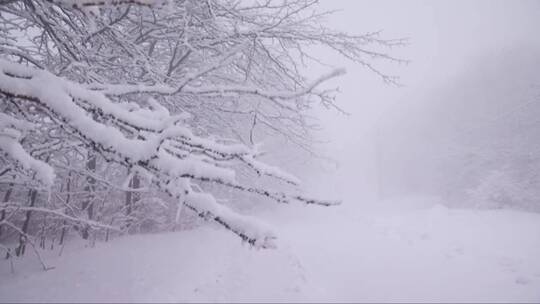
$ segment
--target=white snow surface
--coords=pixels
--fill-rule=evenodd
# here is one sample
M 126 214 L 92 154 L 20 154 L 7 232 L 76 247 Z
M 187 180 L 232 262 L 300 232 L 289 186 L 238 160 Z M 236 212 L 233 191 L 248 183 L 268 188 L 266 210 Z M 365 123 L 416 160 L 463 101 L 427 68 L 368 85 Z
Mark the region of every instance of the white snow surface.
M 218 227 L 205 227 L 181 232 L 123 237 L 108 243 L 99 243 L 93 248 L 84 248 L 83 244 L 71 241 L 59 258 L 57 250 L 43 252 L 44 260 L 55 269 L 44 272 L 31 252 L 24 259 L 14 260 L 15 274 L 10 274 L 9 262 L 0 261 L 0 302 L 98 302 L 102 301 L 123 302 L 303 302 L 307 301 L 330 302 L 540 302 L 540 214 L 503 210 L 471 210 L 449 209 L 431 201 L 415 199 L 401 202 L 399 211 L 395 208 L 382 209 L 392 203 L 381 203 L 377 210 L 361 210 L 348 204 L 334 208 L 289 206 L 263 212 L 262 217 L 274 226 L 278 235 L 277 249 L 256 250 L 240 243 L 237 237 Z

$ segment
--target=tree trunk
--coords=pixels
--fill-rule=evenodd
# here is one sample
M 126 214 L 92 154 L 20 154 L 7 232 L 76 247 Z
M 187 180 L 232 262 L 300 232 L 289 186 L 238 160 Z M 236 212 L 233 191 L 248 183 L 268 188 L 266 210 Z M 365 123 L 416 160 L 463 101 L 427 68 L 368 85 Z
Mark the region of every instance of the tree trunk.
M 136 192 L 131 191 L 127 191 L 126 194 L 126 215 L 129 216 L 132 214 L 134 208 L 136 203 L 139 199 L 139 194 Z M 139 188 L 140 186 L 140 180 L 136 174 L 134 174 L 129 183 L 129 187 L 135 189 Z M 130 223 L 131 225 L 131 220 L 128 219 L 128 221 L 126 225 L 126 229 L 129 229 Z
M 87 198 L 82 204 L 82 209 L 87 211 L 87 215 L 89 220 L 93 220 L 94 210 L 93 206 L 95 186 L 96 181 L 93 177 L 89 176 L 87 178 L 87 184 L 85 187 L 85 191 L 88 193 Z M 91 155 L 86 164 L 87 170 L 94 173 L 96 169 L 96 164 L 97 160 L 95 155 Z M 82 230 L 82 238 L 86 240 L 90 237 L 90 227 L 87 225 L 85 225 Z
M 13 188 L 13 184 L 10 184 L 9 187 L 4 196 L 3 202 L 6 203 L 9 201 Z M 0 222 L 4 220 L 6 216 L 6 211 L 4 208 L 0 213 Z M 2 235 L 2 225 L 0 225 L 0 239 Z
M 22 233 L 19 237 L 19 245 L 16 249 L 16 256 L 20 256 L 24 255 L 26 242 L 26 238 Z M 25 215 L 25 219 L 21 231 L 26 234 L 28 230 L 29 225 L 32 213 L 29 209 Z M 37 191 L 34 189 L 29 190 L 30 203 L 29 207 L 34 207 L 35 205 L 36 200 L 37 196 Z
M 68 205 L 69 205 L 71 196 L 70 192 L 71 190 L 71 170 L 68 175 L 67 181 L 66 184 L 66 190 L 67 194 L 65 204 Z M 63 245 L 67 231 L 67 222 L 68 221 L 64 220 L 62 226 L 61 234 L 60 236 L 59 245 Z

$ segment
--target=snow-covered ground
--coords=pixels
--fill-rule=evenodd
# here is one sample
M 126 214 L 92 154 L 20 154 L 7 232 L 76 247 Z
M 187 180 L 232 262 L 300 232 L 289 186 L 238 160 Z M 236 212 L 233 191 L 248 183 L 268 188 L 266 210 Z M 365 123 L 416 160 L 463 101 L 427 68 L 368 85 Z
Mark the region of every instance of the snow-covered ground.
M 540 302 L 540 214 L 503 210 L 484 211 L 448 209 L 440 205 L 416 200 L 412 203 L 403 201 L 400 210 L 393 208 L 361 211 L 349 205 L 331 209 L 289 206 L 266 212 L 263 216 L 279 233 L 278 250 L 254 250 L 240 243 L 236 237 L 219 228 L 209 227 L 174 233 L 130 236 L 107 243 L 99 243 L 93 248 L 84 248 L 79 244 L 66 248 L 60 259 L 57 251 L 44 253 L 44 258 L 56 268 L 44 273 L 31 253 L 24 260 L 15 260 L 15 275 L 10 274 L 10 266 L 4 259 L 0 263 L 0 302 L 37 301 L 57 302 L 90 301 L 158 301 L 162 302 L 211 301 L 280 301 L 334 301 L 469 302 Z

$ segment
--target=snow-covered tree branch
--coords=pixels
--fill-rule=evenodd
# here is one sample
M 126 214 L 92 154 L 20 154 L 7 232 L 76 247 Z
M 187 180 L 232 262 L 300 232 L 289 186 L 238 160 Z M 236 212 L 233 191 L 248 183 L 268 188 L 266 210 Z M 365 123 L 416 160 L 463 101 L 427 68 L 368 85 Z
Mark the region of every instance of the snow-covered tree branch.
M 253 135 L 256 127 L 282 137 L 301 147 L 309 149 L 312 125 L 306 111 L 318 104 L 335 108 L 333 91 L 321 89 L 322 83 L 346 73 L 343 69 L 335 69 L 316 79 L 309 80 L 302 74 L 308 61 L 316 61 L 309 52 L 311 46 L 320 45 L 328 47 L 368 68 L 388 82 L 396 82 L 395 78 L 376 68 L 374 59 L 400 61 L 381 49 L 403 44 L 403 40 L 382 40 L 377 33 L 351 35 L 323 27 L 321 20 L 328 13 L 316 11 L 317 0 L 247 2 L 223 0 L 131 1 L 109 1 L 21 0 L 6 2 L 0 6 L 0 160 L 1 181 L 7 197 L 0 208 L 5 224 L 7 214 L 25 214 L 23 233 L 35 212 L 55 219 L 56 224 L 62 224 L 62 240 L 68 222 L 86 239 L 91 228 L 108 229 L 118 223 L 128 230 L 150 201 L 160 201 L 158 193 L 166 193 L 176 206 L 176 221 L 183 206 L 200 217 L 218 223 L 252 245 L 265 248 L 273 246 L 274 233 L 263 224 L 220 203 L 208 188 L 213 186 L 256 195 L 281 203 L 299 203 L 326 206 L 337 205 L 337 201 L 308 198 L 298 192 L 299 178 L 259 160 L 262 152 Z M 285 183 L 288 188 L 261 186 L 237 177 L 239 169 Z M 11 201 L 20 201 L 21 190 L 29 187 L 29 205 L 15 208 Z M 115 198 L 110 202 L 109 193 L 125 193 L 125 204 Z M 18 200 L 10 200 L 11 192 L 17 192 Z M 159 203 L 158 208 L 168 209 L 167 204 Z

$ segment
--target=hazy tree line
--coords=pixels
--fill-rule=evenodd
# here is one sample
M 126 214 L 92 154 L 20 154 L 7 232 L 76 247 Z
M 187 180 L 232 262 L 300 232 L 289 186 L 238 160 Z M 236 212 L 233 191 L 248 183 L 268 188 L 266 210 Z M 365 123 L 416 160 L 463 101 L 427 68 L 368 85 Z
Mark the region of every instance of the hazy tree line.
M 439 195 L 447 205 L 469 208 L 507 208 L 540 212 L 540 119 L 540 74 L 537 67 L 540 59 L 538 49 L 529 45 L 518 45 L 506 49 L 486 52 L 470 59 L 458 75 L 412 102 L 404 102 L 403 107 L 397 108 L 381 128 L 382 153 L 384 158 L 383 179 L 386 186 L 386 196 L 425 193 Z

